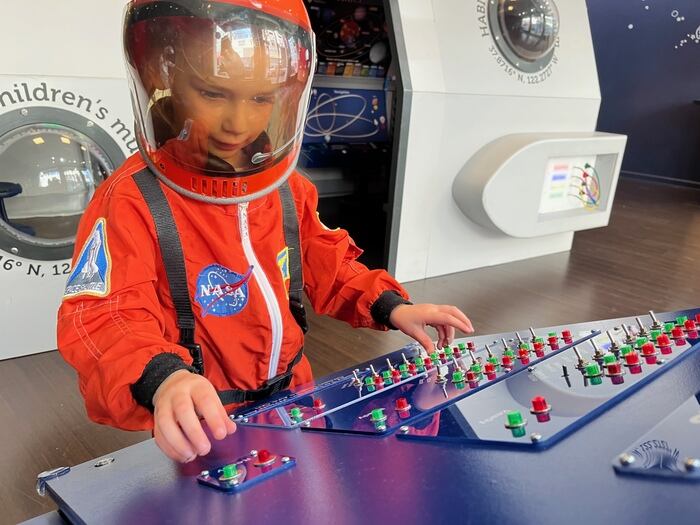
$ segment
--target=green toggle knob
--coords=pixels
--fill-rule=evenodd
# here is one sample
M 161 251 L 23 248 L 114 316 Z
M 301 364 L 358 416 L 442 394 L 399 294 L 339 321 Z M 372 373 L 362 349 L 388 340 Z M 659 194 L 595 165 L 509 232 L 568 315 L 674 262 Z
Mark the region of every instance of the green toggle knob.
M 610 363 L 614 363 L 618 360 L 617 359 L 614 354 L 610 353 L 609 353 L 605 355 L 603 361 L 605 365 L 612 364 Z
M 631 345 L 621 345 L 623 346 L 620 346 L 619 354 L 623 356 L 631 352 L 633 349 Z
M 223 467 L 221 477 L 224 479 L 231 479 L 235 478 L 238 474 L 237 464 L 230 464 Z
M 588 364 L 585 367 L 585 375 L 589 377 L 592 377 L 600 375 L 600 369 L 598 363 L 593 362 Z
M 674 327 L 675 329 L 675 323 L 671 322 L 668 322 L 664 324 L 664 330 L 665 332 L 670 334 L 673 329 Z
M 510 427 L 518 427 L 523 425 L 523 419 L 522 414 L 518 411 L 511 411 L 506 414 L 507 418 L 507 425 Z
M 460 383 L 464 382 L 464 375 L 463 371 L 459 370 L 457 370 L 453 372 L 452 377 L 452 382 L 455 383 Z
M 384 409 L 382 408 L 376 408 L 371 411 L 371 418 L 370 416 L 371 421 L 376 422 L 380 422 L 386 420 L 386 416 L 384 414 Z

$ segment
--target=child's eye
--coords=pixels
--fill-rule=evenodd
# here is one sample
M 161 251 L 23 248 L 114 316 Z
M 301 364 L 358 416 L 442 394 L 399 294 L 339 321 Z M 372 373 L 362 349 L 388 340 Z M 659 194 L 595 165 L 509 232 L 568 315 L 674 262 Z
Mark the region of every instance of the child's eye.
M 274 96 L 272 95 L 258 95 L 254 97 L 253 96 L 253 101 L 257 103 L 258 104 L 272 104 L 274 101 Z
M 222 93 L 213 91 L 205 90 L 200 89 L 199 92 L 202 97 L 212 99 L 220 99 L 224 98 L 224 94 Z

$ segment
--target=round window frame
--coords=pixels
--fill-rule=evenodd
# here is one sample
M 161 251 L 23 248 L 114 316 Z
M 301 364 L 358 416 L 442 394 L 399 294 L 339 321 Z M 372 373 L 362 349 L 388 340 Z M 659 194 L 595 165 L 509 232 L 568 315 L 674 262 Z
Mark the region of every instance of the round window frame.
M 93 120 L 88 119 L 75 113 L 59 108 L 38 106 L 21 108 L 0 115 L 0 139 L 13 131 L 29 126 L 48 125 L 58 125 L 85 136 L 92 140 L 102 151 L 112 166 L 108 176 L 125 161 L 126 157 L 115 140 Z M 12 255 L 29 259 L 45 261 L 54 261 L 72 258 L 75 243 L 56 242 L 53 246 L 51 242 L 31 242 L 31 237 L 23 234 L 4 221 L 0 219 L 0 249 Z
M 488 4 L 488 21 L 492 37 L 500 53 L 512 66 L 521 71 L 528 74 L 537 73 L 545 69 L 550 64 L 555 53 L 556 45 L 545 55 L 533 61 L 524 58 L 517 54 L 511 47 L 502 30 L 499 18 L 499 8 L 501 4 L 501 0 L 490 0 Z M 550 3 L 559 11 L 554 0 L 549 0 Z M 558 30 L 555 39 L 558 42 Z

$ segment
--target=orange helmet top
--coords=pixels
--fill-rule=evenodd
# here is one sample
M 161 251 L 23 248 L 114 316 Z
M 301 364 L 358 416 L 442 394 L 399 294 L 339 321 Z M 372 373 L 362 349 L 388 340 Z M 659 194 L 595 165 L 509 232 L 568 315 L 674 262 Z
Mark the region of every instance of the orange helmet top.
M 234 202 L 251 200 L 273 190 L 287 178 L 295 166 L 300 149 L 315 58 L 315 47 L 308 16 L 301 0 L 221 0 L 215 3 L 196 0 L 132 0 L 127 9 L 124 27 L 124 43 L 134 105 L 140 149 L 149 165 L 163 181 L 186 195 L 203 200 Z

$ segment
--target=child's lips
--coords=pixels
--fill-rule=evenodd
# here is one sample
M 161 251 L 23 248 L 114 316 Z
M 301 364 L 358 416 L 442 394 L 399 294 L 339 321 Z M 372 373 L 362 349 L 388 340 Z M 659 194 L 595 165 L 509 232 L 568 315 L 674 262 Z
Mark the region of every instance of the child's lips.
M 220 150 L 225 151 L 234 151 L 240 149 L 241 145 L 240 143 L 232 143 L 222 142 L 215 139 L 211 138 L 211 141 L 214 147 Z

